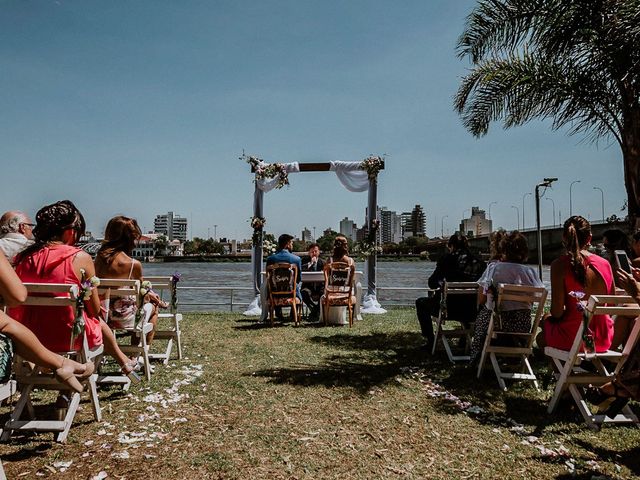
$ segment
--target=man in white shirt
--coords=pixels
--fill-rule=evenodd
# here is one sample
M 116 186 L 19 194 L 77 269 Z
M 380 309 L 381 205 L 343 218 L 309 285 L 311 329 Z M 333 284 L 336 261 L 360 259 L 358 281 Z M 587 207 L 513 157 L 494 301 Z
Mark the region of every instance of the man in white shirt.
M 20 211 L 9 211 L 0 216 L 0 250 L 12 264 L 15 256 L 34 242 L 32 230 L 35 226 L 30 218 L 24 213 Z

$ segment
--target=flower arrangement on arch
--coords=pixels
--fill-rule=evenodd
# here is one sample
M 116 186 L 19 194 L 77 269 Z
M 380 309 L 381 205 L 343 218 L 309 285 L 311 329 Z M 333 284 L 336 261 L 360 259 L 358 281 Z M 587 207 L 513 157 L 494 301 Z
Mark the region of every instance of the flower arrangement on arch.
M 381 157 L 377 156 L 369 156 L 364 160 L 360 163 L 359 167 L 363 170 L 367 171 L 368 177 L 371 180 L 375 180 L 379 172 L 384 166 L 384 161 Z
M 74 349 L 75 342 L 78 337 L 83 334 L 85 327 L 84 313 L 85 303 L 91 297 L 92 291 L 100 285 L 100 280 L 96 275 L 89 278 L 87 278 L 86 269 L 80 269 L 81 277 L 79 287 L 74 291 L 76 299 L 76 314 L 72 328 L 70 344 L 70 349 Z
M 374 240 L 366 239 L 358 242 L 354 245 L 354 253 L 356 253 L 360 259 L 365 259 L 370 256 L 375 255 L 382 252 L 382 247 Z
M 276 253 L 277 249 L 277 245 L 273 242 L 268 239 L 265 239 L 262 245 L 263 253 L 266 257 L 274 253 Z
M 258 180 L 266 179 L 279 178 L 275 187 L 277 189 L 283 188 L 285 185 L 289 185 L 288 174 L 285 165 L 280 163 L 274 163 L 270 164 L 257 157 L 251 156 L 243 156 L 240 158 L 244 158 L 251 166 L 255 174 L 254 182 Z
M 255 230 L 258 229 L 263 229 L 265 224 L 266 224 L 266 219 L 263 217 L 253 216 L 250 220 L 251 227 Z

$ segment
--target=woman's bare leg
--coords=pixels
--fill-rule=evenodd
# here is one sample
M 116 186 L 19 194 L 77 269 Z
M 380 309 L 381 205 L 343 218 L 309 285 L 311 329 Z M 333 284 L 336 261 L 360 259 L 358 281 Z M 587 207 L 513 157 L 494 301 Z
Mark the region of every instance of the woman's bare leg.
M 65 359 L 60 355 L 53 352 L 46 348 L 30 330 L 0 311 L 0 332 L 10 337 L 14 342 L 14 346 L 17 353 L 26 360 L 54 371 L 62 367 L 63 362 L 71 367 L 74 374 L 81 374 L 86 370 L 86 366 L 70 359 Z
M 105 352 L 113 357 L 122 368 L 131 361 L 122 351 L 119 347 L 114 334 L 110 327 L 103 321 L 100 321 L 100 324 L 102 333 L 104 349 Z
M 155 335 L 157 325 L 158 321 L 158 313 L 159 307 L 156 305 L 154 305 L 153 310 L 153 312 L 149 320 L 149 321 L 153 326 L 153 330 L 147 334 L 147 345 L 150 345 Z

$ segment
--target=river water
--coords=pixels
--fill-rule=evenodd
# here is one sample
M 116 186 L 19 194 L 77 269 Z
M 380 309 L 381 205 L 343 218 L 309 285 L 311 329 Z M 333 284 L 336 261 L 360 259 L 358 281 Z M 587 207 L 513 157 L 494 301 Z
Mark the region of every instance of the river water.
M 170 275 L 176 272 L 181 274 L 178 296 L 182 311 L 230 311 L 231 289 L 233 292 L 234 311 L 242 311 L 253 298 L 251 263 L 188 263 L 153 263 L 143 264 L 144 275 Z M 435 262 L 379 262 L 377 266 L 377 275 L 378 299 L 383 306 L 397 304 L 412 304 L 417 297 L 425 294 L 419 290 L 388 290 L 384 288 L 406 288 L 421 289 L 426 287 L 428 278 L 435 268 Z M 543 281 L 549 289 L 549 266 L 544 266 L 543 271 Z M 357 270 L 365 271 L 365 263 L 357 263 Z M 362 285 L 366 290 L 366 281 Z

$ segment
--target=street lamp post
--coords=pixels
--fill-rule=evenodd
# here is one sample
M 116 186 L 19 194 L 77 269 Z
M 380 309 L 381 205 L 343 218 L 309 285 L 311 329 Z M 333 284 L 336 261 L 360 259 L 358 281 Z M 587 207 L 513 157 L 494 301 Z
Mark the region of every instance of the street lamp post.
M 526 228 L 525 225 L 525 197 L 533 194 L 530 192 L 528 192 L 523 195 L 522 220 L 522 228 L 523 230 Z
M 444 229 L 444 219 L 449 217 L 447 216 L 449 215 L 444 215 L 441 219 L 441 238 L 444 238 L 444 233 L 443 235 Z
M 214 224 L 214 240 L 217 241 L 217 226 L 219 225 Z
M 313 230 L 313 240 L 315 243 L 317 239 L 316 238 L 316 228 L 314 225 Z
M 593 189 L 598 190 L 599 190 L 601 194 L 601 198 L 602 218 L 603 223 L 605 220 L 605 214 L 604 197 L 604 193 L 602 189 L 600 187 L 594 186 Z
M 539 191 L 540 187 L 550 187 L 553 182 L 557 180 L 557 178 L 544 178 L 543 181 L 535 186 L 535 195 L 536 217 L 537 241 L 538 260 L 539 274 L 540 278 L 542 278 L 542 243 L 541 236 L 540 213 L 540 196 Z
M 552 220 L 553 222 L 553 226 L 554 228 L 556 224 L 555 208 L 555 203 L 553 199 L 549 197 L 546 197 L 546 199 L 552 202 L 553 210 Z
M 577 180 L 570 182 L 570 218 L 572 215 L 572 188 L 575 183 L 579 183 L 582 181 L 578 180 Z
M 517 229 L 521 228 L 520 227 L 520 219 L 519 208 L 516 206 L 513 205 L 510 207 L 516 209 L 517 215 Z
M 211 238 L 210 237 L 210 227 L 207 227 L 207 233 L 208 231 L 207 235 L 207 239 Z
M 493 201 L 489 203 L 488 211 L 488 215 L 489 219 L 493 219 L 491 217 L 491 206 L 498 203 L 497 201 Z

